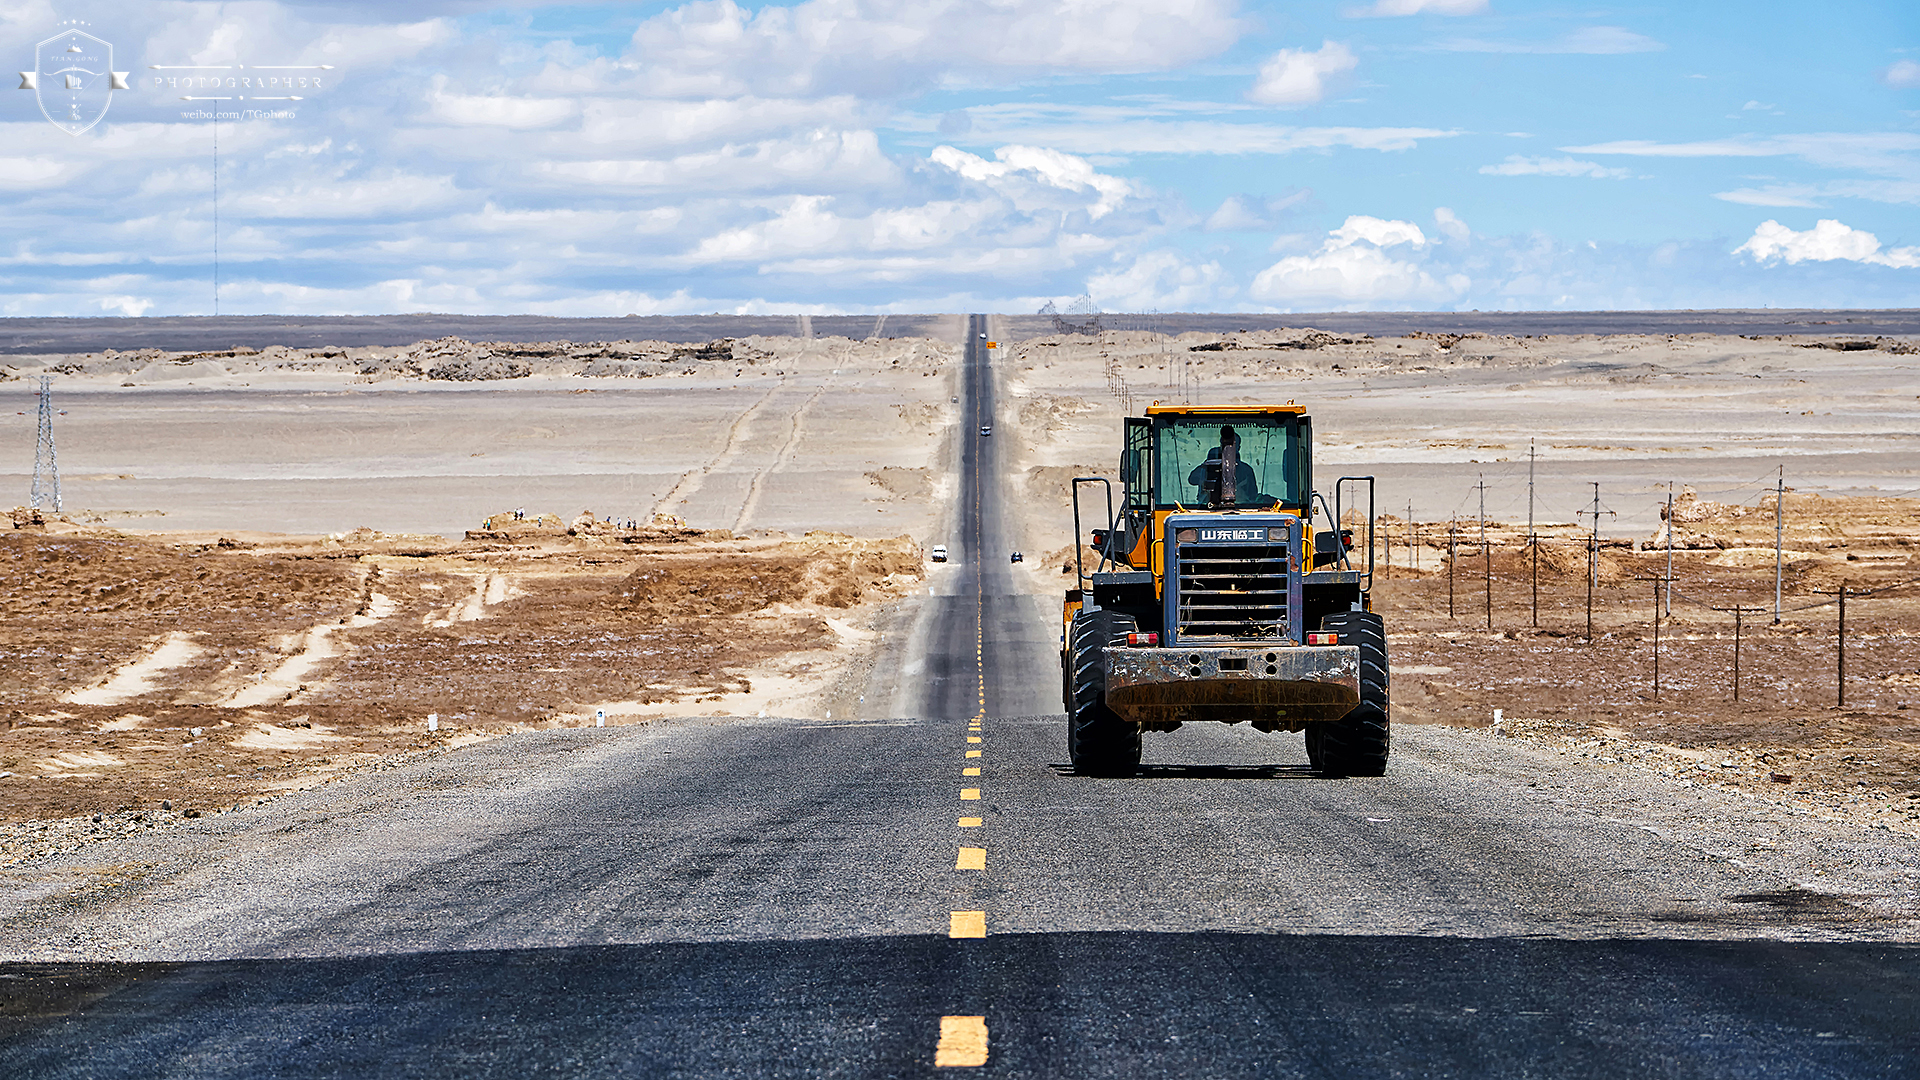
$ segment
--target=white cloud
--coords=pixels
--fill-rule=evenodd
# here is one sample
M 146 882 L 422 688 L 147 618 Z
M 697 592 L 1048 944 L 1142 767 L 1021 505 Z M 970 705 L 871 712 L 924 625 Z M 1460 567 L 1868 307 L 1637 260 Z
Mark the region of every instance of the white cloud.
M 978 124 L 974 133 L 983 138 L 1041 144 L 1080 154 L 1204 154 L 1211 155 L 1276 154 L 1345 148 L 1390 152 L 1414 149 L 1422 139 L 1456 137 L 1460 131 L 1424 128 L 1296 127 L 1253 123 L 1141 120 L 1103 124 L 1058 123 Z
M 1132 185 L 1123 179 L 1098 173 L 1087 160 L 1047 148 L 1008 145 L 995 151 L 996 161 L 992 162 L 949 146 L 941 146 L 934 149 L 930 160 L 971 180 L 981 182 L 1009 197 L 1024 210 L 1058 205 L 1052 198 L 1035 199 L 1035 189 L 1096 194 L 1096 201 L 1084 208 L 1095 221 L 1111 212 L 1134 191 Z
M 1173 251 L 1157 250 L 1141 254 L 1127 265 L 1090 275 L 1087 288 L 1104 309 L 1122 311 L 1178 311 L 1215 309 L 1236 293 L 1230 274 L 1215 261 L 1194 262 Z
M 1909 172 L 1915 168 L 1911 154 L 1920 150 L 1920 134 L 1904 132 L 1822 132 L 1759 137 L 1739 137 L 1679 143 L 1663 143 L 1647 140 L 1622 140 L 1588 145 L 1559 147 L 1566 153 L 1686 158 L 1794 156 L 1820 166 L 1834 168 L 1857 168 L 1887 172 Z
M 1341 227 L 1330 232 L 1323 250 L 1332 250 L 1350 247 L 1363 242 L 1378 247 L 1388 247 L 1411 243 L 1416 248 L 1424 246 L 1429 242 L 1418 226 L 1410 222 L 1377 218 L 1363 215 L 1355 215 L 1347 218 Z
M 1606 167 L 1594 162 L 1577 160 L 1570 157 L 1551 158 L 1509 155 L 1504 163 L 1479 167 L 1478 172 L 1486 175 L 1519 176 L 1528 175 L 1562 177 L 1582 177 L 1624 179 L 1633 175 L 1629 169 Z
M 1920 62 L 1904 59 L 1894 63 L 1883 72 L 1882 78 L 1887 85 L 1898 88 L 1907 88 L 1920 87 Z
M 533 162 L 530 175 L 568 186 L 587 185 L 598 188 L 628 188 L 688 194 L 705 192 L 844 191 L 891 183 L 899 178 L 899 167 L 881 151 L 874 132 L 825 129 L 795 133 L 791 138 L 753 142 L 661 158 L 645 157 Z
M 1539 42 L 1498 41 L 1474 38 L 1455 38 L 1438 43 L 1435 48 L 1445 51 L 1526 54 L 1575 54 L 1608 55 L 1663 51 L 1666 45 L 1648 36 L 1616 26 L 1594 26 L 1580 29 L 1552 40 Z
M 1775 109 L 1776 105 L 1769 103 L 1763 103 L 1756 100 L 1748 100 L 1742 107 L 1742 111 L 1748 111 L 1771 110 Z
M 1328 40 L 1317 50 L 1283 49 L 1263 64 L 1253 87 L 1248 93 L 1249 99 L 1257 103 L 1285 107 L 1300 107 L 1320 101 L 1326 95 L 1328 78 L 1356 68 L 1358 59 L 1346 45 Z
M 1051 72 L 1119 72 L 1167 70 L 1219 53 L 1237 40 L 1244 27 L 1232 0 L 1080 0 L 1076 3 L 1035 5 L 976 0 L 817 0 L 750 11 L 729 0 L 693 0 L 648 19 L 633 34 L 631 57 L 640 67 L 639 82 L 652 93 L 686 97 L 817 94 L 848 91 L 893 96 L 947 84 L 989 82 Z
M 1834 219 L 1820 219 L 1813 229 L 1797 232 L 1772 220 L 1763 222 L 1748 241 L 1735 250 L 1734 254 L 1745 254 L 1763 264 L 1781 260 L 1791 265 L 1806 261 L 1828 262 L 1841 260 L 1897 268 L 1920 268 L 1920 247 L 1905 247 L 1882 250 L 1880 241 L 1872 233 L 1853 229 Z
M 436 119 L 459 126 L 494 126 L 515 129 L 550 127 L 578 116 L 580 103 L 570 98 L 542 97 L 538 98 L 506 94 L 464 95 L 445 92 L 447 77 L 443 74 L 434 77 L 430 108 Z
M 1368 7 L 1342 12 L 1350 17 L 1391 17 L 1430 14 L 1456 16 L 1478 14 L 1487 10 L 1489 0 L 1378 0 Z
M 1461 243 L 1468 241 L 1471 237 L 1471 229 L 1448 207 L 1439 207 L 1434 210 L 1433 215 L 1437 229 L 1450 240 Z
M 1714 198 L 1737 204 L 1755 206 L 1812 208 L 1820 205 L 1816 200 L 1820 190 L 1812 185 L 1796 184 L 1777 184 L 1759 188 L 1744 188 L 1713 194 Z
M 1227 197 L 1207 219 L 1203 226 L 1206 231 L 1238 231 L 1270 229 L 1294 207 L 1312 197 L 1311 189 L 1301 189 L 1278 198 L 1266 199 L 1244 194 Z
M 1351 215 L 1340 228 L 1331 231 L 1316 253 L 1284 258 L 1257 274 L 1249 294 L 1276 305 L 1298 308 L 1302 304 L 1324 303 L 1342 307 L 1368 306 L 1383 303 L 1435 303 L 1457 298 L 1471 286 L 1466 275 L 1455 273 L 1438 279 L 1417 261 L 1430 243 L 1418 226 L 1410 222 Z M 1388 249 L 1404 246 L 1414 249 L 1404 257 L 1389 253 Z

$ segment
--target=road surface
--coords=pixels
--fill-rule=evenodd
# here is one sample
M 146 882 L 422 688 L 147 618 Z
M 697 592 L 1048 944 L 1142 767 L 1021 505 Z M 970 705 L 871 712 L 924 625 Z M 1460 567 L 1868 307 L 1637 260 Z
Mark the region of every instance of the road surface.
M 990 423 L 995 420 L 979 321 L 969 332 L 967 413 L 950 565 L 866 697 L 912 705 L 835 720 L 699 719 L 522 734 L 0 876 L 0 1075 L 43 1077 L 479 1076 L 1598 1076 L 1915 1076 L 1920 1026 L 1912 841 L 1804 819 L 1733 794 L 1599 768 L 1478 732 L 1402 728 L 1387 778 L 1334 781 L 1310 773 L 1298 738 L 1216 726 L 1148 737 L 1144 775 L 1123 781 L 1074 777 L 1065 766 L 1051 605 L 1013 594 Z

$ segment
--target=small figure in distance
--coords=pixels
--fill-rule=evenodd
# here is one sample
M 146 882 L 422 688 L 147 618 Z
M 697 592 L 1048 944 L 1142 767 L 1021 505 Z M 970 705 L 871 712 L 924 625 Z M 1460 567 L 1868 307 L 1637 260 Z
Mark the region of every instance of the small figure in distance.
M 1188 482 L 1196 487 L 1198 502 L 1209 503 L 1219 501 L 1216 488 L 1223 449 L 1228 446 L 1239 447 L 1239 437 L 1231 425 L 1223 425 L 1221 429 L 1221 444 L 1210 449 L 1206 461 L 1195 467 L 1190 474 Z M 1253 468 L 1245 462 L 1238 460 L 1236 453 L 1235 485 L 1235 504 L 1252 505 L 1259 501 L 1258 482 Z

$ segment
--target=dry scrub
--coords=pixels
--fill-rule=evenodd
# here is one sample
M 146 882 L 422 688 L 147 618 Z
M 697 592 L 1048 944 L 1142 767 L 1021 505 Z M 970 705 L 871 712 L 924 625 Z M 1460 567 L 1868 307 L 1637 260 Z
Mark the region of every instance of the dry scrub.
M 360 532 L 326 540 L 194 543 L 53 525 L 0 533 L 0 798 L 7 822 L 129 810 L 150 815 L 171 801 L 174 814 L 223 807 L 301 786 L 389 755 L 529 727 L 563 723 L 595 701 L 688 702 L 690 707 L 748 686 L 757 665 L 806 650 L 839 649 L 843 640 L 827 620 L 852 618 L 862 605 L 895 596 L 921 579 L 921 552 L 912 540 L 863 541 L 836 534 L 750 541 L 684 528 L 563 527 L 555 517 L 519 522 L 504 514 L 462 543 Z M 429 738 L 424 721 L 431 712 L 442 730 Z

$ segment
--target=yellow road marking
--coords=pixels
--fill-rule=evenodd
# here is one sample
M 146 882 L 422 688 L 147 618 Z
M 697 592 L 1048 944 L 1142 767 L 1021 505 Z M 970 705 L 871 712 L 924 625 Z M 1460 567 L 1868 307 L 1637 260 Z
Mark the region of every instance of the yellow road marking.
M 950 916 L 950 938 L 984 938 L 986 935 L 984 911 L 951 911 Z
M 961 817 L 958 822 L 958 827 L 967 828 L 975 828 L 982 826 L 982 819 L 978 817 Z
M 971 744 L 977 744 L 983 741 L 981 737 L 977 736 L 968 736 L 968 742 Z
M 981 769 L 978 767 L 969 767 L 963 769 L 963 776 L 977 776 L 981 775 Z
M 986 853 L 985 848 L 971 847 L 959 847 L 955 866 L 955 870 L 984 870 Z
M 982 750 L 969 750 L 964 753 L 967 758 L 979 758 L 982 754 Z
M 988 1059 L 988 1030 L 983 1016 L 943 1016 L 940 1021 L 940 1033 L 935 1053 L 934 1064 L 939 1067 L 971 1067 L 984 1065 Z
M 960 797 L 961 801 L 976 801 L 980 799 L 980 789 L 976 788 L 965 788 L 961 790 Z

